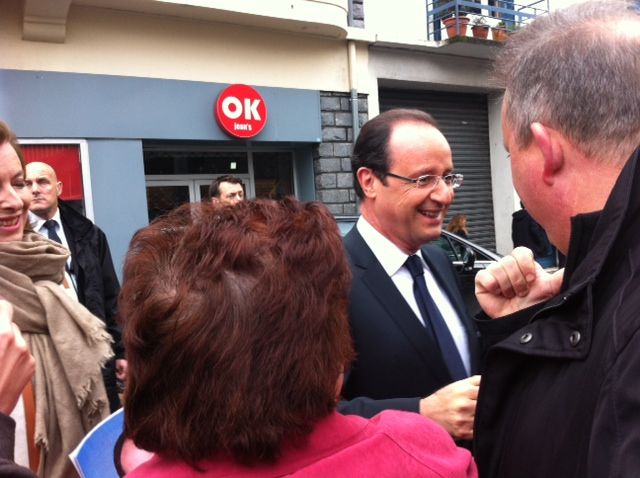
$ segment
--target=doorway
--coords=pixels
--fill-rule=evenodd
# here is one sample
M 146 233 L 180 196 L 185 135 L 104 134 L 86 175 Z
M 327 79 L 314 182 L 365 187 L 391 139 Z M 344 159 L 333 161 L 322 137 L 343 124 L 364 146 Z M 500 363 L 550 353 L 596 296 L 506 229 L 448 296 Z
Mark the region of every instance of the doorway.
M 209 187 L 214 178 L 224 175 L 233 175 L 243 181 L 247 198 L 266 198 L 279 199 L 286 196 L 296 195 L 294 155 L 293 151 L 264 149 L 260 150 L 252 149 L 236 150 L 204 144 L 168 144 L 160 143 L 144 144 L 144 161 L 147 202 L 149 221 L 187 202 L 201 202 L 209 199 Z

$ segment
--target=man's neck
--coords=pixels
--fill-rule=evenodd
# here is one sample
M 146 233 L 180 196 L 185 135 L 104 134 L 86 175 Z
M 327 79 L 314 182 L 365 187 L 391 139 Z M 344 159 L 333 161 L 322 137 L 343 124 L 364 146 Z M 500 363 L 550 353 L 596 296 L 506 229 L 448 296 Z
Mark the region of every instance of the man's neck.
M 49 211 L 46 211 L 37 213 L 35 212 L 31 212 L 38 218 L 44 221 L 51 219 L 52 219 L 57 216 L 59 216 L 58 212 L 58 208 L 57 207 Z
M 415 254 L 419 248 L 411 248 L 408 244 L 400 243 L 388 234 L 386 230 L 382 227 L 377 219 L 376 215 L 371 212 L 363 203 L 361 207 L 361 214 L 364 219 L 368 222 L 370 226 L 392 243 L 404 253 L 408 255 Z

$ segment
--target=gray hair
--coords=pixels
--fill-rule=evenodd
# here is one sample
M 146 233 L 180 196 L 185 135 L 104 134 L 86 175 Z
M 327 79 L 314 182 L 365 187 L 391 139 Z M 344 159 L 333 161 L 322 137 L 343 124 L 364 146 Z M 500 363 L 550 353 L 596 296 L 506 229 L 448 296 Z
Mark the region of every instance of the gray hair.
M 532 142 L 531 123 L 540 122 L 561 132 L 583 153 L 594 160 L 624 162 L 640 142 L 640 17 L 637 3 L 631 0 L 613 0 L 581 3 L 539 18 L 512 36 L 495 62 L 494 77 L 499 86 L 506 89 L 505 98 L 506 118 L 519 147 L 526 148 Z M 635 24 L 630 31 L 622 31 L 622 20 Z

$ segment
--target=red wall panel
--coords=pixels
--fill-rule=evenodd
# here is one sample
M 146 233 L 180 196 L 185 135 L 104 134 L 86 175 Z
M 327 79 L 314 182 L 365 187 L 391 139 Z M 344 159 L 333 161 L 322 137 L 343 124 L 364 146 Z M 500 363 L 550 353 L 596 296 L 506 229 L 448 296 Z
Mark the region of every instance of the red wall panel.
M 68 145 L 60 144 L 21 144 L 21 148 L 24 154 L 27 163 L 38 161 L 51 165 L 56 172 L 59 181 L 63 182 L 63 188 L 61 196 L 62 200 L 75 201 L 83 201 L 82 175 L 79 145 L 75 144 Z

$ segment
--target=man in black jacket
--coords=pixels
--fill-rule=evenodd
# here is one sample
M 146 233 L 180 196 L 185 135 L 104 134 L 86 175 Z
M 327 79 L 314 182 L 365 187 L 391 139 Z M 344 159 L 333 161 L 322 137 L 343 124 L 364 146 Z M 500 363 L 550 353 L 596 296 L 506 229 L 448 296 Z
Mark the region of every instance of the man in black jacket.
M 27 163 L 27 184 L 32 188 L 33 198 L 30 208 L 31 225 L 35 231 L 61 243 L 70 250 L 71 256 L 66 267 L 80 302 L 95 315 L 103 320 L 114 341 L 115 361 L 108 362 L 103 372 L 112 412 L 120 406 L 116 377 L 122 381 L 126 376 L 126 362 L 121 342 L 121 331 L 116 322 L 117 306 L 117 299 L 120 287 L 115 271 L 106 237 L 102 230 L 59 198 L 63 186 L 52 167 L 42 162 Z
M 548 268 L 557 266 L 556 253 L 555 249 L 549 240 L 545 231 L 531 216 L 522 203 L 521 204 L 522 209 L 515 211 L 512 215 L 512 240 L 514 248 L 521 246 L 529 248 L 533 253 L 536 261 L 544 268 Z
M 475 422 L 475 455 L 482 478 L 541 477 L 586 478 L 640 477 L 640 162 L 638 146 L 640 142 L 640 17 L 632 1 L 584 2 L 540 18 L 513 36 L 497 60 L 496 71 L 505 88 L 502 119 L 505 147 L 510 153 L 514 186 L 533 217 L 545 228 L 552 243 L 567 257 L 566 270 L 550 275 L 533 261 L 531 250 L 520 248 L 476 276 L 476 292 L 481 307 L 492 320 L 478 321 L 488 349 Z

